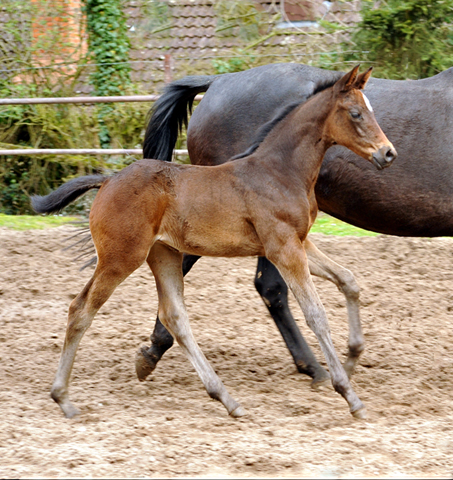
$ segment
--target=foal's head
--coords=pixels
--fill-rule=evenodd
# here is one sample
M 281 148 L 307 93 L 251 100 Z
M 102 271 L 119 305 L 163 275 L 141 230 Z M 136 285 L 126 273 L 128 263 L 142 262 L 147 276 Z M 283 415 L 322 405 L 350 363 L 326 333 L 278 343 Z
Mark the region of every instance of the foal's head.
M 359 66 L 355 66 L 352 70 L 337 81 L 333 87 L 333 107 L 326 122 L 326 133 L 334 144 L 340 144 L 348 148 L 357 154 L 373 163 L 379 170 L 389 166 L 396 157 L 397 153 L 392 144 L 383 133 L 376 120 L 370 102 L 362 91 L 371 75 L 372 67 L 362 74 L 358 74 Z

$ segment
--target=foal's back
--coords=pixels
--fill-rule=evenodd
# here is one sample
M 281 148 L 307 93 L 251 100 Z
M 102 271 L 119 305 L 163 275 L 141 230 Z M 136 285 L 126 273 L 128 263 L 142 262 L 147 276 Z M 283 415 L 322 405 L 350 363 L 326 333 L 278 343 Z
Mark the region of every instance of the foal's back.
M 227 164 L 216 167 L 200 167 L 189 165 L 179 165 L 151 159 L 144 159 L 134 163 L 104 183 L 94 201 L 90 216 L 90 226 L 96 247 L 109 235 L 127 237 L 126 243 L 135 242 L 140 238 L 146 239 L 146 243 L 160 241 L 181 252 L 207 256 L 246 256 L 263 254 L 262 246 L 252 225 L 248 205 L 249 196 L 246 192 L 246 185 L 236 173 L 233 164 Z M 250 192 L 250 184 L 247 188 Z

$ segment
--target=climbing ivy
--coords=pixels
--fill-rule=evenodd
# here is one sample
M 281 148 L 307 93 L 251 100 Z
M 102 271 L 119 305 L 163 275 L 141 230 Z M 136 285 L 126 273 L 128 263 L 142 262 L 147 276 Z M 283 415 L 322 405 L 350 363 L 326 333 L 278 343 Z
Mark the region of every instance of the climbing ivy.
M 103 96 L 124 94 L 127 87 L 131 85 L 130 74 L 129 54 L 130 44 L 127 34 L 127 27 L 121 0 L 84 0 L 84 12 L 86 16 L 86 25 L 88 36 L 88 46 L 90 55 L 97 67 L 90 77 L 90 82 L 94 86 L 96 95 Z M 108 148 L 110 144 L 110 135 L 104 118 L 116 108 L 111 104 L 105 104 L 98 108 L 99 134 L 100 143 L 103 148 Z
M 351 49 L 351 42 L 356 49 L 368 52 L 366 59 L 374 65 L 376 75 L 389 78 L 421 78 L 431 76 L 451 66 L 453 61 L 453 0 L 389 0 L 378 2 L 371 0 L 363 0 L 361 11 L 362 19 L 355 28 L 350 42 L 346 45 L 346 49 Z M 363 60 L 363 55 L 346 55 L 346 60 Z

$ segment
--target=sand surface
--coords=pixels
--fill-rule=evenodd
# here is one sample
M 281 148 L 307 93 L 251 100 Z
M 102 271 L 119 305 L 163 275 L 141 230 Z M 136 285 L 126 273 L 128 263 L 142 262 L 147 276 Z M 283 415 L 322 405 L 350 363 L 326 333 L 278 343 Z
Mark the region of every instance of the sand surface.
M 92 270 L 78 271 L 79 264 L 70 263 L 71 254 L 60 250 L 72 227 L 20 232 L 0 228 L 0 477 L 54 478 L 107 477 L 284 477 L 453 477 L 453 239 L 410 239 L 380 236 L 375 238 L 331 237 L 318 234 L 311 237 L 324 252 L 354 272 L 361 287 L 362 318 L 367 346 L 353 380 L 354 388 L 369 410 L 367 421 L 353 420 L 343 399 L 332 390 L 312 391 L 309 378 L 298 373 L 281 338 L 253 284 L 256 259 L 201 259 L 186 279 L 186 299 L 193 331 L 202 349 L 232 395 L 241 402 L 248 415 L 239 419 L 229 418 L 223 406 L 208 397 L 196 373 L 177 345 L 168 351 L 149 380 L 140 384 L 135 376 L 134 359 L 138 346 L 148 343 L 158 305 L 153 276 L 145 265 L 128 278 L 101 310 L 82 341 L 75 363 L 70 393 L 82 414 L 68 421 L 48 395 L 64 339 L 68 306 L 92 274 Z M 343 359 L 347 342 L 347 322 L 344 298 L 332 283 L 315 280 L 328 316 L 335 345 Z M 292 312 L 319 359 L 323 359 L 314 336 L 306 326 L 299 308 L 291 297 Z

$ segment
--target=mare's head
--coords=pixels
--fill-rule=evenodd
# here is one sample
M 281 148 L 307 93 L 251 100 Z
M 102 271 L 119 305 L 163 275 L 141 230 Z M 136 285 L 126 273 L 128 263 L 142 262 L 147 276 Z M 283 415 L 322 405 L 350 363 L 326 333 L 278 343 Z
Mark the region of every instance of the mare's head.
M 381 129 L 376 120 L 370 103 L 362 91 L 371 75 L 372 67 L 362 74 L 358 74 L 359 66 L 355 66 L 352 70 L 337 81 L 333 87 L 333 106 L 326 122 L 326 132 L 333 144 L 339 144 L 348 148 L 358 155 L 372 162 L 379 170 L 391 165 L 397 154 L 396 150 Z

